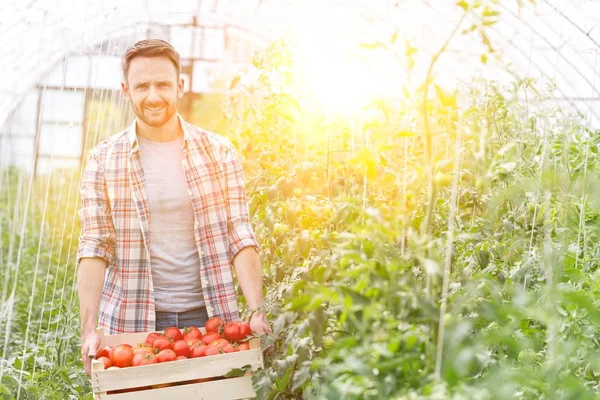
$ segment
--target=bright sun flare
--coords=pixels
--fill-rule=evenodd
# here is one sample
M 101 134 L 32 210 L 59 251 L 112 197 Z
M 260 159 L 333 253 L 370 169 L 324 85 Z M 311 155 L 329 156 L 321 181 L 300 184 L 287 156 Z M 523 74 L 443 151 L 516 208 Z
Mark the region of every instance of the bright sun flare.
M 313 99 L 327 112 L 351 115 L 357 112 L 375 98 L 383 96 L 393 96 L 401 93 L 401 69 L 396 67 L 391 57 L 377 50 L 372 50 L 370 55 L 361 59 L 357 54 L 353 55 L 339 51 L 311 47 L 310 49 L 300 50 L 297 56 L 297 76 L 300 89 L 309 99 Z

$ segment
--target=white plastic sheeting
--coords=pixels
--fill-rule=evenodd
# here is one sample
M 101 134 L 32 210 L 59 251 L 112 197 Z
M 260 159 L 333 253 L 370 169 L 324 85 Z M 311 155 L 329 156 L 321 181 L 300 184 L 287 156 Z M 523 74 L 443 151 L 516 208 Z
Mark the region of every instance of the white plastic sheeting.
M 22 135 L 12 141 L 11 150 L 0 144 L 0 158 L 11 163 L 20 163 L 13 153 L 15 146 L 25 148 L 33 143 L 32 120 L 36 123 L 37 85 L 118 89 L 116 74 L 120 73 L 119 58 L 128 44 L 122 39 L 164 35 L 164 26 L 169 26 L 170 37 L 183 56 L 199 56 L 196 52 L 203 51 L 217 59 L 227 57 L 217 36 L 206 39 L 207 49 L 192 46 L 190 36 L 174 34 L 177 30 L 186 30 L 194 18 L 221 26 L 234 26 L 248 33 L 257 44 L 266 43 L 284 32 L 293 32 L 296 37 L 319 46 L 335 45 L 343 41 L 372 42 L 391 36 L 396 29 L 400 40 L 409 41 L 420 50 L 415 69 L 424 75 L 430 58 L 440 47 L 460 17 L 461 10 L 453 0 L 177 0 L 168 2 L 160 0 L 45 0 L 22 2 L 0 0 L 0 136 L 17 130 Z M 455 37 L 435 69 L 437 78 L 445 82 L 468 80 L 474 75 L 500 80 L 512 78 L 505 72 L 507 64 L 517 74 L 551 79 L 556 82 L 555 98 L 558 104 L 579 110 L 594 128 L 600 128 L 600 65 L 598 58 L 600 47 L 600 0 L 538 0 L 533 4 L 527 0 L 522 0 L 523 7 L 518 7 L 519 0 L 501 0 L 499 4 L 501 13 L 499 22 L 489 29 L 491 42 L 499 57 L 483 65 L 479 60 L 484 47 L 476 35 Z M 83 111 L 69 114 L 69 127 L 63 124 L 60 107 L 50 106 L 43 111 L 43 122 L 54 121 L 55 125 L 63 127 L 62 137 L 81 129 Z M 192 83 L 194 90 L 202 91 L 209 84 L 210 70 L 196 68 Z M 71 97 L 81 100 L 82 93 L 73 93 Z M 82 146 L 74 138 L 74 146 Z M 66 64 L 58 64 L 67 58 Z

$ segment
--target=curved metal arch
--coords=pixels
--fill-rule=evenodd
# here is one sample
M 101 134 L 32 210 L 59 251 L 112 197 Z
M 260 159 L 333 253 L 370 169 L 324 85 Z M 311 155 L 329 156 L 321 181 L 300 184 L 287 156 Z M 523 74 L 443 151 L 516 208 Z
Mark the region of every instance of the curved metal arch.
M 293 0 L 258 0 L 254 1 L 255 15 L 241 15 L 235 12 L 235 6 L 231 2 L 215 0 L 213 17 L 227 23 L 232 23 L 237 20 L 236 26 L 245 27 L 249 33 L 266 32 L 258 27 L 254 20 L 260 13 L 264 19 L 263 9 L 276 5 L 283 8 L 288 7 L 295 17 L 308 15 L 314 12 L 315 8 L 309 6 L 322 7 L 326 5 L 322 2 L 315 1 L 301 2 Z M 11 60 L 5 60 L 5 67 L 10 68 L 20 64 L 24 66 L 16 72 L 29 73 L 32 65 L 49 64 L 54 64 L 70 50 L 77 47 L 77 39 L 81 39 L 76 32 L 64 32 L 63 27 L 47 27 L 48 33 L 58 35 L 65 33 L 69 46 L 61 45 L 60 41 L 54 40 L 49 42 L 50 47 L 41 51 L 34 46 L 28 51 L 19 48 L 24 41 L 15 40 L 13 50 L 19 50 L 18 55 Z M 352 1 L 330 0 L 324 13 L 356 17 L 363 19 L 368 25 L 380 20 L 387 21 L 396 8 L 395 3 L 389 1 L 375 4 L 371 1 Z M 160 11 L 160 5 L 164 7 L 164 3 L 150 0 L 145 3 L 147 7 L 144 14 L 133 17 L 132 9 L 125 6 L 121 20 L 112 20 L 110 26 L 93 24 L 97 31 L 95 37 L 101 37 L 105 39 L 111 35 L 117 34 L 121 29 L 127 29 L 126 18 L 133 18 L 129 24 L 152 24 L 152 15 Z M 16 108 L 15 101 L 19 96 L 26 95 L 45 70 L 32 71 L 38 75 L 24 80 L 24 84 L 13 95 L 11 108 Z M 95 7 L 88 3 L 88 7 L 78 20 L 78 24 L 94 21 L 94 15 L 102 6 Z M 209 15 L 205 12 L 200 12 L 198 8 L 188 7 L 187 11 L 180 12 L 170 7 L 169 14 L 166 18 L 184 15 Z M 581 70 L 568 58 L 563 55 L 559 55 L 588 85 L 592 86 L 591 82 Z M 533 27 L 515 16 L 514 12 L 502 6 L 507 11 L 506 15 L 511 15 L 530 28 L 539 37 L 547 43 L 550 42 Z M 42 30 L 38 32 L 30 32 L 20 36 L 30 43 L 35 43 L 35 36 L 43 34 Z M 526 59 L 530 59 L 515 43 L 510 43 Z M 6 110 L 0 109 L 0 121 L 4 121 L 7 115 Z M 13 35 L 23 34 L 23 29 L 11 31 Z M 561 72 L 561 78 L 568 82 L 567 74 Z M 543 75 L 547 74 L 542 66 L 537 67 Z M 432 6 L 435 2 L 428 3 L 429 9 L 437 9 Z M 593 87 L 594 93 L 600 93 L 597 89 Z M 545 58 L 542 52 L 539 57 Z M 21 13 L 20 21 L 24 18 Z M 538 18 L 544 23 L 543 18 Z

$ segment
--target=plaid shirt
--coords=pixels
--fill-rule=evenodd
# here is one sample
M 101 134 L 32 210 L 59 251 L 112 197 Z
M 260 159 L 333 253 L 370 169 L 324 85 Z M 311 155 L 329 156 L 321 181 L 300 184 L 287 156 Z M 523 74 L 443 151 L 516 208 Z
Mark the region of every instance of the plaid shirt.
M 136 121 L 128 129 L 105 140 L 92 150 L 84 172 L 80 190 L 82 203 L 79 213 L 81 224 L 77 262 L 84 257 L 99 257 L 108 261 L 108 268 L 99 310 L 99 325 L 107 328 L 109 334 L 147 331 L 155 330 L 155 307 L 151 269 L 149 233 L 150 218 L 143 171 L 140 164 L 140 152 L 136 137 Z M 233 258 L 243 247 L 254 246 L 258 251 L 258 244 L 249 220 L 243 172 L 234 147 L 229 140 L 217 134 L 206 132 L 179 117 L 184 134 L 182 165 L 195 218 L 194 232 L 200 259 L 199 271 L 203 290 L 203 295 L 209 316 L 217 316 L 227 321 L 239 320 L 237 300 L 231 268 Z

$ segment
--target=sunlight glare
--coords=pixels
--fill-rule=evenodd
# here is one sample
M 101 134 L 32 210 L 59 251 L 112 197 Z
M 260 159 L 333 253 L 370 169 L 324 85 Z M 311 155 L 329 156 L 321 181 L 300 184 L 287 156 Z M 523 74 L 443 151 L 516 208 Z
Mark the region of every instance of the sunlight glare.
M 312 42 L 309 46 L 296 46 L 296 72 L 298 88 L 310 101 L 316 102 L 324 111 L 348 116 L 356 113 L 373 100 L 383 96 L 397 96 L 401 94 L 402 70 L 389 53 L 381 49 L 368 49 L 368 56 L 361 56 L 356 42 L 351 50 L 342 50 L 345 44 L 339 43 L 334 46 Z

